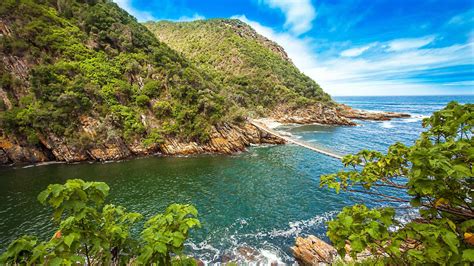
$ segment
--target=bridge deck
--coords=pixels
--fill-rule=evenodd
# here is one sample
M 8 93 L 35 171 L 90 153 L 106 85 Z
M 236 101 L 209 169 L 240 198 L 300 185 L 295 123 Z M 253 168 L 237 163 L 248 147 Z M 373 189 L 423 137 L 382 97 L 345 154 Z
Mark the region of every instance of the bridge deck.
M 306 142 L 282 135 L 277 131 L 269 128 L 265 125 L 264 124 L 254 120 L 249 120 L 250 123 L 261 130 L 278 137 L 285 140 L 286 141 L 300 146 L 311 150 L 340 160 L 344 157 L 333 152 L 322 149 L 323 148 L 316 147 Z

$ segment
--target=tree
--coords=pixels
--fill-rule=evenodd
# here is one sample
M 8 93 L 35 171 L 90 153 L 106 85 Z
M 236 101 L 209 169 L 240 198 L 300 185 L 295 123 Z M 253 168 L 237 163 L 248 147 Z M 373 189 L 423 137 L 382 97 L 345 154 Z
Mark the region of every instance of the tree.
M 145 228 L 141 234 L 142 239 L 134 239 L 130 230 L 142 219 L 141 213 L 127 212 L 124 207 L 104 203 L 110 189 L 104 182 L 88 182 L 78 179 L 69 180 L 64 184 L 53 184 L 39 194 L 38 199 L 42 204 L 47 205 L 53 209 L 53 220 L 59 228 L 49 241 L 40 242 L 35 236 L 24 236 L 12 242 L 4 253 L 0 257 L 0 264 L 26 264 L 69 265 L 79 263 L 90 265 L 121 265 L 134 262 L 138 258 L 140 262 L 148 265 L 156 263 L 167 265 L 172 265 L 172 256 L 176 254 L 182 256 L 183 246 L 190 230 L 200 225 L 197 215 L 197 211 L 193 206 L 176 204 L 169 206 L 164 214 L 159 214 L 153 217 L 145 223 Z M 178 265 L 182 262 L 196 264 L 193 260 L 176 260 Z
M 328 236 L 343 257 L 347 251 L 346 241 L 350 242 L 350 255 L 355 258 L 358 253 L 368 249 L 380 262 L 397 265 L 420 264 L 472 264 L 474 260 L 474 207 L 472 202 L 474 194 L 473 174 L 474 144 L 472 139 L 474 120 L 474 104 L 461 105 L 452 101 L 443 109 L 434 113 L 430 118 L 424 119 L 423 124 L 426 129 L 412 147 L 397 143 L 389 147 L 386 154 L 374 151 L 364 150 L 354 155 L 349 155 L 343 158 L 343 165 L 353 169 L 322 176 L 320 186 L 335 189 L 338 194 L 339 190 L 369 194 L 389 207 L 371 209 L 361 204 L 344 208 L 334 221 L 328 223 Z M 396 218 L 397 209 L 408 207 L 417 212 L 418 218 L 404 223 Z

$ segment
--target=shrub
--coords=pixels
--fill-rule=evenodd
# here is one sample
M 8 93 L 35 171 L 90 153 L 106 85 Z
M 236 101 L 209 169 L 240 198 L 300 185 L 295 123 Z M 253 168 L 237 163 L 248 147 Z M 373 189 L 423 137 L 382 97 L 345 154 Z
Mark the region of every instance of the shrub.
M 167 101 L 157 101 L 153 106 L 153 111 L 154 113 L 158 118 L 163 117 L 167 117 L 171 115 L 172 113 L 172 108 L 171 104 Z
M 344 208 L 334 221 L 329 222 L 328 235 L 340 254 L 344 257 L 346 241 L 350 242 L 351 250 L 350 254 L 354 259 L 357 254 L 367 249 L 385 264 L 394 265 L 424 265 L 429 264 L 452 265 L 468 265 L 474 263 L 474 211 L 472 207 L 473 190 L 473 149 L 472 133 L 474 122 L 474 104 L 461 105 L 452 101 L 443 109 L 434 113 L 430 118 L 424 119 L 423 126 L 427 128 L 411 148 L 399 143 L 390 146 L 386 154 L 365 150 L 353 155 L 349 155 L 343 158 L 343 164 L 354 168 L 349 171 L 344 170 L 334 174 L 321 176 L 321 185 L 334 189 L 369 194 L 388 205 L 396 206 L 373 209 L 360 205 Z M 400 222 L 395 216 L 395 208 L 405 205 L 418 214 L 418 218 L 405 223 Z
M 50 240 L 41 242 L 34 236 L 24 236 L 12 242 L 0 257 L 0 263 L 10 265 L 20 264 L 33 265 L 40 264 L 50 265 L 75 264 L 80 263 L 90 265 L 125 265 L 137 260 L 144 265 L 158 264 L 163 265 L 170 265 L 174 262 L 181 264 L 173 255 L 183 257 L 184 243 L 192 229 L 200 226 L 197 210 L 192 205 L 171 204 L 163 214 L 158 214 L 152 217 L 146 222 L 139 239 L 135 239 L 132 234 L 132 230 L 142 218 L 141 214 L 127 211 L 124 207 L 104 203 L 109 193 L 109 187 L 104 182 L 88 182 L 78 179 L 69 180 L 64 184 L 52 184 L 38 195 L 38 200 L 44 205 L 51 207 L 53 211 L 53 222 L 59 227 Z M 195 260 L 186 260 L 192 265 L 196 265 Z
M 149 104 L 150 100 L 150 98 L 148 96 L 144 95 L 138 95 L 135 100 L 136 104 L 141 107 L 145 107 Z

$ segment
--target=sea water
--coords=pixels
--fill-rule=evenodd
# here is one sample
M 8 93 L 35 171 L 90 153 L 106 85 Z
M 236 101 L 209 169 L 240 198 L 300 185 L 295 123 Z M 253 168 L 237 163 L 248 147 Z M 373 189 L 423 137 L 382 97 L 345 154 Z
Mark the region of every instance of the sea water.
M 35 234 L 46 240 L 52 236 L 54 229 L 50 222 L 51 212 L 39 204 L 36 197 L 50 183 L 62 183 L 71 178 L 81 178 L 85 180 L 104 181 L 111 187 L 109 202 L 125 206 L 128 210 L 142 213 L 147 218 L 164 210 L 166 206 L 174 202 L 194 204 L 197 208 L 203 228 L 193 231 L 186 245 L 187 253 L 206 262 L 224 262 L 230 259 L 251 260 L 269 263 L 294 263 L 290 249 L 296 237 L 313 234 L 326 240 L 326 222 L 333 218 L 345 206 L 357 203 L 367 203 L 373 206 L 377 204 L 368 196 L 345 193 L 338 194 L 318 186 L 320 175 L 336 172 L 342 168 L 340 161 L 294 145 L 279 145 L 253 147 L 242 153 L 233 155 L 204 155 L 184 157 L 151 157 L 104 163 L 57 164 L 33 167 L 0 168 L 0 252 L 14 239 L 25 234 Z M 390 144 L 399 141 L 410 146 L 423 130 L 420 122 L 433 112 L 442 108 L 452 99 L 462 103 L 474 103 L 474 96 L 411 96 L 407 97 L 335 97 L 336 101 L 361 109 L 372 111 L 389 111 L 410 113 L 410 118 L 387 121 L 356 121 L 359 125 L 354 127 L 311 125 L 297 126 L 282 126 L 277 128 L 295 137 L 342 154 L 354 153 L 361 149 L 374 149 L 384 152 Z

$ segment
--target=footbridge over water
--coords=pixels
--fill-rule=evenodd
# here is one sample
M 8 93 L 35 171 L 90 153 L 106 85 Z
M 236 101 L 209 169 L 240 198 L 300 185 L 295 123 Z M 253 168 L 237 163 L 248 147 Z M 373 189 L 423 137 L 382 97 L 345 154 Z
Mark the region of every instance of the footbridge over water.
M 254 120 L 250 119 L 249 122 L 256 127 L 261 130 L 282 139 L 286 141 L 308 149 L 319 153 L 325 155 L 341 160 L 343 156 L 331 151 L 318 147 L 315 146 L 310 143 L 297 139 L 293 138 L 289 136 L 286 136 L 279 132 L 268 127 L 264 124 L 256 120 Z

